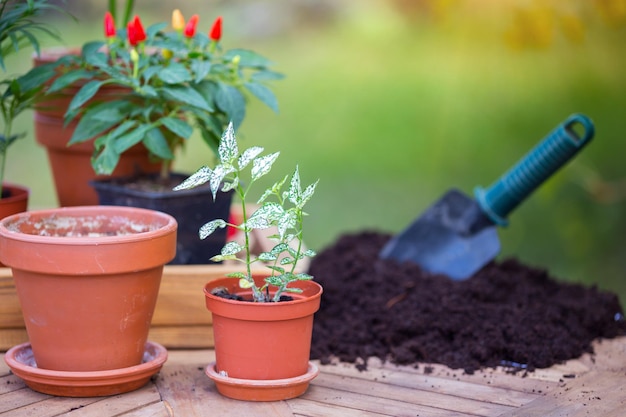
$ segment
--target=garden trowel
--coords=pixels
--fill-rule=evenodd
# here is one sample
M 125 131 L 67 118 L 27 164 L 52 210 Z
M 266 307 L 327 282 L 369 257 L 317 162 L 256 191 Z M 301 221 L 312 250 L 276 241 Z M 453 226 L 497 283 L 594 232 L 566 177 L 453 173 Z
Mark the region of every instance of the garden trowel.
M 513 210 L 541 184 L 566 163 L 590 141 L 594 134 L 594 126 L 589 118 L 580 114 L 574 114 L 557 127 L 514 166 L 487 189 L 476 187 L 474 199 L 455 189 L 450 190 L 407 228 L 389 241 L 380 253 L 380 257 L 400 261 L 413 261 L 429 272 L 444 274 L 456 280 L 467 279 L 496 257 L 501 249 L 496 226 L 507 226 L 507 215 Z

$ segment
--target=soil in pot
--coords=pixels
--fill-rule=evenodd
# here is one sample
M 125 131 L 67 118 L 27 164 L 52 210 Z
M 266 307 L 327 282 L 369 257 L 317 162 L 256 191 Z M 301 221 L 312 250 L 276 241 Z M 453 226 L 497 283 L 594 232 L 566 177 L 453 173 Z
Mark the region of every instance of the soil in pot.
M 309 271 L 326 290 L 314 323 L 311 357 L 327 363 L 333 358 L 356 363 L 361 370 L 367 368 L 367 358 L 374 357 L 400 364 L 439 363 L 471 373 L 481 368 L 504 366 L 514 371 L 548 367 L 592 351 L 591 342 L 597 338 L 611 338 L 626 334 L 626 324 L 618 296 L 592 287 L 557 281 L 544 270 L 530 267 L 514 259 L 491 263 L 468 280 L 454 281 L 447 277 L 423 272 L 417 265 L 379 259 L 378 253 L 391 236 L 377 231 L 344 235 L 313 259 Z

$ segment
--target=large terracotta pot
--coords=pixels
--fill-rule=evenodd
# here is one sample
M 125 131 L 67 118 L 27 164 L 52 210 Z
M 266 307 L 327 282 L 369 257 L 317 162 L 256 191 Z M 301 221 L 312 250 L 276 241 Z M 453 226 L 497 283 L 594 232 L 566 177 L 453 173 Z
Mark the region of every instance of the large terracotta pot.
M 72 99 L 86 81 L 82 80 L 60 92 L 46 96 L 37 103 L 34 114 L 35 136 L 38 143 L 44 146 L 47 150 L 56 190 L 59 206 L 98 205 L 97 193 L 89 186 L 89 181 L 108 177 L 96 175 L 91 165 L 91 159 L 94 149 L 93 140 L 71 146 L 67 145 L 79 121 L 75 120 L 64 126 L 64 115 Z M 141 143 L 123 153 L 112 176 L 127 176 L 142 172 L 158 172 L 161 165 L 150 160 L 148 151 Z M 34 58 L 34 65 L 38 66 L 54 62 L 65 54 L 79 54 L 79 49 L 52 48 L 43 50 L 39 56 Z M 89 102 L 99 102 L 113 100 L 128 90 L 115 86 L 104 85 Z
M 229 293 L 240 295 L 251 300 L 251 291 L 239 288 L 237 279 L 225 278 L 209 282 L 204 288 L 206 306 L 212 313 L 216 361 L 207 368 L 207 374 L 215 381 L 219 393 L 232 398 L 257 401 L 279 400 L 296 397 L 305 392 L 311 379 L 316 376 L 318 371 L 309 362 L 314 313 L 319 309 L 321 296 L 323 291 L 320 285 L 312 281 L 300 281 L 294 284 L 304 291 L 300 294 L 291 294 L 295 300 L 275 303 L 258 303 L 226 299 L 212 294 L 212 290 L 219 287 L 225 287 Z M 255 277 L 255 281 L 261 282 L 263 277 Z
M 123 207 L 90 206 L 34 211 L 13 215 L 0 221 L 0 261 L 11 268 L 34 356 L 38 368 L 63 371 L 95 371 L 127 368 L 141 363 L 158 292 L 164 264 L 175 256 L 177 222 L 169 215 L 151 210 Z

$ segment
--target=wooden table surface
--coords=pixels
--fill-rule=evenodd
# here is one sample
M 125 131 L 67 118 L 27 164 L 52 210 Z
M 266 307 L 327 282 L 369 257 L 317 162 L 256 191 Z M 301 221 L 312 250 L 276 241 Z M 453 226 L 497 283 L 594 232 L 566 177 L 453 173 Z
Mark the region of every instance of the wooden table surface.
M 19 378 L 11 374 L 3 359 L 0 365 L 0 417 L 15 417 L 88 416 L 101 417 L 122 416 L 126 417 L 257 416 L 310 416 L 314 417 L 391 416 L 490 416 L 511 417 L 538 416 L 545 417 L 566 416 L 570 417 L 583 416 L 626 417 L 626 337 L 595 343 L 596 353 L 527 374 L 510 374 L 501 369 L 488 369 L 471 375 L 439 365 L 411 367 L 400 367 L 370 359 L 368 371 L 360 372 L 351 364 L 342 363 L 320 366 L 321 373 L 312 383 L 308 391 L 301 398 L 271 403 L 253 403 L 227 399 L 218 394 L 213 383 L 204 373 L 205 364 L 215 359 L 213 350 L 170 350 L 168 360 L 160 372 L 143 388 L 126 394 L 96 398 L 73 398 L 55 397 L 31 391 Z

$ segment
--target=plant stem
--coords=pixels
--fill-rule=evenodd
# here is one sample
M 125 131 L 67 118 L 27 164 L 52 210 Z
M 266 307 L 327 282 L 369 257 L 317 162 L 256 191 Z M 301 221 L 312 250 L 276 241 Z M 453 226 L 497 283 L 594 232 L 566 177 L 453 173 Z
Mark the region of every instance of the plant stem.
M 248 248 L 250 244 L 250 232 L 247 225 L 248 219 L 246 203 L 246 197 L 247 191 L 244 190 L 240 182 L 237 188 L 237 192 L 241 201 L 243 222 L 244 226 L 244 243 L 246 248 Z M 251 256 L 250 251 L 246 251 L 246 269 L 247 275 L 249 282 L 253 284 L 252 287 L 253 297 L 256 302 L 261 302 L 266 301 L 265 296 L 261 290 L 255 285 L 251 270 Z

